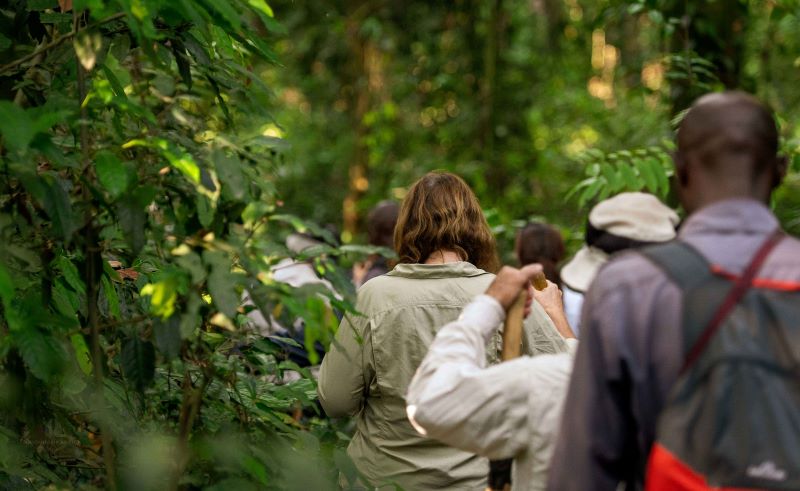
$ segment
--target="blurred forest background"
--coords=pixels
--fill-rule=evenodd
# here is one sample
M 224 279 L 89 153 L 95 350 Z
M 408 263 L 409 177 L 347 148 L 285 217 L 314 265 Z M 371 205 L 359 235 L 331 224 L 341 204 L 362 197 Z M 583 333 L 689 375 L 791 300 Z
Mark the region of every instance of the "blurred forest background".
M 707 91 L 737 88 L 753 92 L 771 104 L 781 118 L 788 152 L 796 157 L 800 62 L 799 2 L 723 0 L 687 2 L 681 0 L 601 1 L 559 0 L 464 0 L 448 2 L 311 2 L 273 1 L 287 32 L 274 46 L 284 67 L 269 75 L 279 101 L 274 132 L 290 144 L 277 186 L 288 210 L 317 221 L 341 225 L 345 242 L 359 236 L 365 211 L 381 199 L 402 198 L 405 188 L 425 171 L 441 168 L 460 174 L 473 186 L 508 251 L 509 237 L 517 221 L 537 216 L 560 226 L 574 244 L 579 241 L 589 203 L 620 189 L 647 188 L 648 169 L 640 174 L 639 160 L 624 152 L 645 151 L 660 159 L 668 151 L 675 120 L 694 98 Z M 795 159 L 792 175 L 780 196 L 779 211 L 789 229 L 800 231 L 799 161 Z M 585 194 L 567 195 L 581 180 L 596 175 L 607 176 Z M 610 163 L 618 177 L 594 165 Z
M 408 186 L 426 171 L 445 168 L 461 175 L 475 188 L 509 263 L 514 229 L 533 217 L 557 224 L 573 249 L 581 242 L 587 211 L 598 200 L 622 190 L 649 190 L 676 206 L 670 186 L 673 128 L 690 101 L 708 91 L 739 88 L 758 94 L 776 110 L 791 171 L 775 198 L 774 208 L 789 232 L 800 234 L 800 0 L 636 0 L 453 0 L 448 2 L 355 0 L 0 0 L 0 451 L 0 489 L 334 489 L 355 481 L 356 471 L 345 455 L 350 423 L 324 418 L 317 404 L 313 373 L 286 357 L 283 345 L 310 352 L 311 364 L 318 362 L 317 343 L 328 348 L 342 312 L 355 312 L 349 266 L 377 250 L 365 246 L 364 216 L 381 199 L 402 199 Z M 296 288 L 274 278 L 275 265 L 305 261 L 341 295 L 315 284 Z M 251 321 L 255 313 L 283 326 L 304 325 L 302 338 L 270 340 Z M 283 242 L 291 232 L 312 233 L 327 243 L 297 255 Z

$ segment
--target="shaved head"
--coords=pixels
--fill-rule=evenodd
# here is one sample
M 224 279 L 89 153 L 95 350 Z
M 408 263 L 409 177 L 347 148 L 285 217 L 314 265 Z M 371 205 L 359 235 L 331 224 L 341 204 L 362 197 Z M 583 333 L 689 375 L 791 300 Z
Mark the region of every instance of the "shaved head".
M 696 101 L 686 114 L 679 128 L 677 138 L 676 171 L 681 198 L 688 211 L 695 209 L 711 201 L 736 197 L 747 197 L 767 201 L 772 190 L 780 181 L 785 171 L 785 162 L 778 157 L 779 136 L 775 121 L 770 110 L 756 98 L 743 92 L 725 92 L 705 95 Z

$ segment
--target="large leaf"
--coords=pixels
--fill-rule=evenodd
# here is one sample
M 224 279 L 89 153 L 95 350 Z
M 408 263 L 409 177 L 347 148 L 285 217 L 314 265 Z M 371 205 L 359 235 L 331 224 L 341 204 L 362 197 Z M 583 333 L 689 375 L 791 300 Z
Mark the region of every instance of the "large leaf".
M 157 348 L 168 360 L 175 358 L 180 354 L 181 342 L 181 334 L 180 327 L 181 319 L 179 315 L 174 315 L 166 320 L 156 319 L 153 323 L 153 328 L 154 340 Z
M 208 281 L 208 288 L 214 303 L 220 311 L 230 319 L 234 318 L 240 302 L 239 296 L 236 290 L 237 284 L 237 277 L 231 273 L 231 264 L 230 260 L 225 253 L 217 251 L 206 251 L 203 255 L 203 259 L 206 264 L 210 266 L 211 270 Z
M 115 286 L 107 274 L 103 274 L 101 281 L 102 287 L 102 292 L 107 302 L 109 311 L 112 317 L 116 319 L 121 318 L 120 303 L 118 294 Z
M 83 293 L 85 292 L 85 286 L 83 281 L 77 268 L 70 259 L 62 255 L 58 257 L 55 263 L 56 268 L 61 272 L 63 278 L 76 292 Z
M 9 306 L 14 296 L 15 287 L 11 276 L 5 266 L 0 262 L 0 298 L 3 302 L 5 306 Z
M 147 222 L 147 217 L 140 200 L 135 195 L 126 195 L 117 204 L 117 216 L 119 224 L 134 256 L 137 255 L 145 245 L 145 229 Z
M 33 121 L 30 116 L 25 110 L 13 103 L 8 101 L 0 101 L 0 133 L 4 138 L 7 147 L 20 151 L 27 149 L 29 145 L 36 133 Z
M 177 275 L 166 275 L 159 281 L 145 285 L 141 288 L 141 295 L 150 297 L 150 310 L 153 314 L 163 318 L 167 318 L 173 315 L 178 295 L 179 282 Z
M 241 160 L 237 157 L 229 155 L 222 150 L 218 150 L 213 153 L 213 158 L 217 174 L 223 186 L 223 192 L 230 196 L 236 200 L 241 200 L 245 196 L 248 184 L 245 179 L 242 170 L 243 166 Z
M 18 176 L 26 188 L 36 199 L 50 218 L 54 231 L 66 241 L 69 242 L 77 226 L 73 208 L 69 195 L 64 188 L 66 184 L 61 179 L 50 174 L 34 175 L 28 172 L 23 171 Z
M 62 121 L 71 111 L 58 110 L 47 105 L 39 108 L 26 111 L 12 102 L 6 101 L 0 101 L 0 133 L 4 138 L 5 145 L 12 149 L 23 152 L 31 145 L 38 134 L 45 132 L 58 122 Z
M 50 334 L 34 328 L 28 328 L 13 332 L 14 339 L 25 364 L 33 375 L 46 382 L 52 382 L 57 378 L 63 369 L 66 359 L 66 353 L 62 345 Z
M 132 173 L 126 165 L 122 162 L 112 153 L 108 151 L 101 151 L 96 154 L 95 159 L 95 167 L 98 179 L 103 186 L 113 198 L 117 198 L 123 194 L 131 184 L 132 178 Z
M 71 343 L 75 353 L 77 363 L 83 373 L 89 375 L 92 373 L 93 367 L 92 361 L 88 347 L 83 335 L 79 334 L 73 334 L 70 338 Z
M 123 339 L 121 354 L 121 362 L 124 374 L 126 378 L 138 391 L 142 391 L 153 382 L 155 373 L 155 353 L 153 344 L 148 341 L 144 341 L 136 336 Z

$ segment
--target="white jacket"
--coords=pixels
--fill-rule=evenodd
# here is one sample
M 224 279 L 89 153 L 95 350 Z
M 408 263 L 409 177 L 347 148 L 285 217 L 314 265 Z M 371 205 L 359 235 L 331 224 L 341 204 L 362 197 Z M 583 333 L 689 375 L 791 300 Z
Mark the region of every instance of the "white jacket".
M 406 398 L 408 417 L 417 430 L 452 446 L 494 459 L 515 457 L 512 480 L 514 490 L 545 490 L 547 478 L 546 474 L 558 431 L 563 404 L 569 382 L 577 340 L 567 339 L 568 353 L 521 358 L 485 369 L 485 344 L 505 317 L 505 312 L 496 300 L 482 294 L 465 308 L 460 317 L 440 330 L 411 382 Z

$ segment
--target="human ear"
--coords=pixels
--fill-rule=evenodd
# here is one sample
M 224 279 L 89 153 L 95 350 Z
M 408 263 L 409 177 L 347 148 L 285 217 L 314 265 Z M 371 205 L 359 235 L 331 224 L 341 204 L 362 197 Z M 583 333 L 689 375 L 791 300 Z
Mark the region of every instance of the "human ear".
M 689 181 L 688 165 L 685 156 L 679 151 L 673 152 L 672 158 L 674 163 L 676 180 L 679 187 L 684 188 L 688 185 Z
M 776 163 L 774 169 L 772 188 L 777 188 L 781 183 L 787 174 L 789 162 L 788 158 L 784 155 L 780 155 L 776 157 Z

